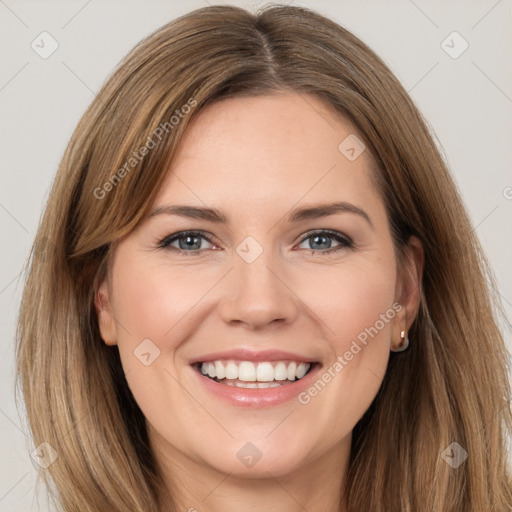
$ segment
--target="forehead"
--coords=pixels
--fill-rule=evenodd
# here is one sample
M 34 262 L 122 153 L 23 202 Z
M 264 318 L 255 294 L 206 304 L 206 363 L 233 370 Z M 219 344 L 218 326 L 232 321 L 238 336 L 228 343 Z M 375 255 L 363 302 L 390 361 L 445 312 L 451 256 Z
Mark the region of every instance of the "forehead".
M 177 201 L 198 204 L 220 205 L 224 208 L 236 205 L 238 210 L 246 208 L 274 208 L 278 205 L 290 207 L 298 201 L 311 202 L 330 200 L 348 200 L 366 203 L 370 198 L 377 199 L 377 192 L 371 182 L 372 157 L 366 149 L 357 158 L 353 159 L 354 152 L 346 153 L 347 146 L 355 146 L 356 156 L 362 149 L 358 144 L 353 126 L 323 102 L 314 96 L 294 93 L 230 98 L 215 103 L 200 111 L 191 122 L 180 143 L 167 177 L 156 198 L 155 205 Z

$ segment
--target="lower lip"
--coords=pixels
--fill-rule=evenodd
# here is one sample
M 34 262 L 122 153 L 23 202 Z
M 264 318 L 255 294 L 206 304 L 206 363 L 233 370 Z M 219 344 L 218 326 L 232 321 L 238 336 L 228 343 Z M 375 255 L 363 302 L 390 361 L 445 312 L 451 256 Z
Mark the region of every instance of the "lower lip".
M 241 388 L 219 383 L 205 376 L 193 367 L 192 370 L 201 383 L 210 393 L 231 404 L 240 407 L 246 407 L 261 408 L 274 406 L 282 404 L 297 398 L 299 394 L 307 389 L 314 381 L 316 376 L 320 369 L 321 365 L 315 364 L 308 374 L 301 379 L 292 383 L 284 384 L 278 387 L 266 388 L 262 389 L 256 388 Z

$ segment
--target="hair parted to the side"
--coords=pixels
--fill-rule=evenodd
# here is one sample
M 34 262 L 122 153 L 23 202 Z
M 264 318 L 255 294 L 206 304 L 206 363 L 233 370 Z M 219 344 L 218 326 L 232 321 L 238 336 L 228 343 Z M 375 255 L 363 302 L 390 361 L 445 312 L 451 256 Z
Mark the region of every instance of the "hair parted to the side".
M 385 379 L 375 399 L 354 430 L 347 486 L 348 512 L 442 512 L 506 511 L 512 506 L 512 489 L 507 466 L 506 437 L 512 430 L 505 346 L 495 318 L 502 312 L 493 289 L 493 278 L 458 192 L 424 120 L 402 86 L 383 62 L 351 32 L 305 7 L 270 6 L 255 14 L 234 6 L 213 6 L 196 10 L 163 26 L 136 46 L 107 81 L 78 124 L 58 169 L 25 271 L 26 279 L 17 328 L 17 373 L 35 445 L 48 442 L 60 456 L 41 476 L 66 512 L 159 512 L 160 479 L 149 446 L 144 418 L 127 385 L 116 346 L 105 346 L 100 337 L 93 300 L 96 284 L 105 275 L 116 240 L 132 231 L 147 214 L 188 123 L 208 104 L 232 96 L 280 93 L 289 90 L 319 97 L 353 124 L 376 163 L 374 171 L 391 223 L 398 259 L 410 233 L 421 239 L 425 254 L 420 310 L 410 332 L 411 345 L 406 352 L 391 355 Z M 152 134 L 185 105 L 193 105 L 144 157 L 125 165 Z M 455 440 L 470 454 L 461 466 L 453 470 L 443 459 L 441 453 Z

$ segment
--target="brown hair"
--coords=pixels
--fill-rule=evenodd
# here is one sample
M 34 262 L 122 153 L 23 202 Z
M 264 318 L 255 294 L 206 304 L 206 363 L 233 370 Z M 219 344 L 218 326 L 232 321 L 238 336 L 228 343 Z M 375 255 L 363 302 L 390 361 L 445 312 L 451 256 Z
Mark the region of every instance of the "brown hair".
M 411 345 L 406 352 L 391 355 L 387 372 L 376 398 L 354 429 L 347 485 L 348 512 L 500 511 L 512 506 L 512 489 L 506 464 L 505 437 L 511 431 L 510 392 L 504 360 L 508 357 L 495 317 L 502 312 L 493 289 L 492 275 L 453 181 L 419 111 L 386 65 L 360 39 L 330 20 L 306 8 L 277 5 L 253 14 L 235 6 L 214 6 L 196 10 L 160 28 L 136 46 L 107 81 L 78 124 L 59 166 L 26 269 L 26 279 L 17 330 L 17 371 L 35 444 L 48 442 L 60 456 L 41 474 L 49 488 L 52 480 L 64 511 L 157 512 L 160 481 L 148 443 L 145 419 L 130 393 L 116 348 L 101 341 L 94 304 L 96 284 L 105 276 L 116 240 L 132 231 L 147 214 L 187 124 L 207 105 L 226 97 L 293 91 L 317 96 L 352 123 L 375 160 L 379 186 L 387 209 L 398 256 L 412 233 L 420 239 L 426 253 L 419 312 L 410 332 Z M 454 470 L 442 459 L 442 452 L 456 441 L 470 454 L 465 462 Z M 148 146 L 150 139 L 159 141 L 141 156 L 140 148 Z

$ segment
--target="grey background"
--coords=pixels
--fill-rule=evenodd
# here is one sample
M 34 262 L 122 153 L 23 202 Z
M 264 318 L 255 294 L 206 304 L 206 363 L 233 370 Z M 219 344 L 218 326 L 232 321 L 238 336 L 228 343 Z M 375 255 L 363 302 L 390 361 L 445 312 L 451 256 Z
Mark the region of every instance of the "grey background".
M 0 69 L 0 156 L 1 160 L 0 213 L 1 256 L 0 277 L 1 336 L 0 341 L 0 511 L 47 510 L 44 499 L 37 505 L 35 489 L 35 463 L 29 455 L 33 448 L 13 398 L 14 340 L 15 322 L 22 289 L 20 271 L 36 232 L 41 212 L 60 159 L 74 127 L 96 92 L 118 62 L 141 38 L 178 15 L 208 5 L 207 1 L 115 1 L 111 0 L 47 1 L 0 0 L 0 32 L 2 65 Z M 436 134 L 496 275 L 508 319 L 512 312 L 511 227 L 512 221 L 512 3 L 506 0 L 452 1 L 431 0 L 315 1 L 297 0 L 295 4 L 311 7 L 331 17 L 358 35 L 384 59 L 409 91 Z M 48 31 L 60 46 L 49 58 L 43 60 L 30 45 L 44 31 Z M 469 48 L 456 59 L 447 54 L 441 43 L 455 30 L 469 43 Z M 501 326 L 510 348 L 512 341 L 509 321 L 502 319 Z M 255 8 L 264 3 L 235 2 L 228 3 Z M 445 44 L 460 50 L 460 40 L 451 38 Z

